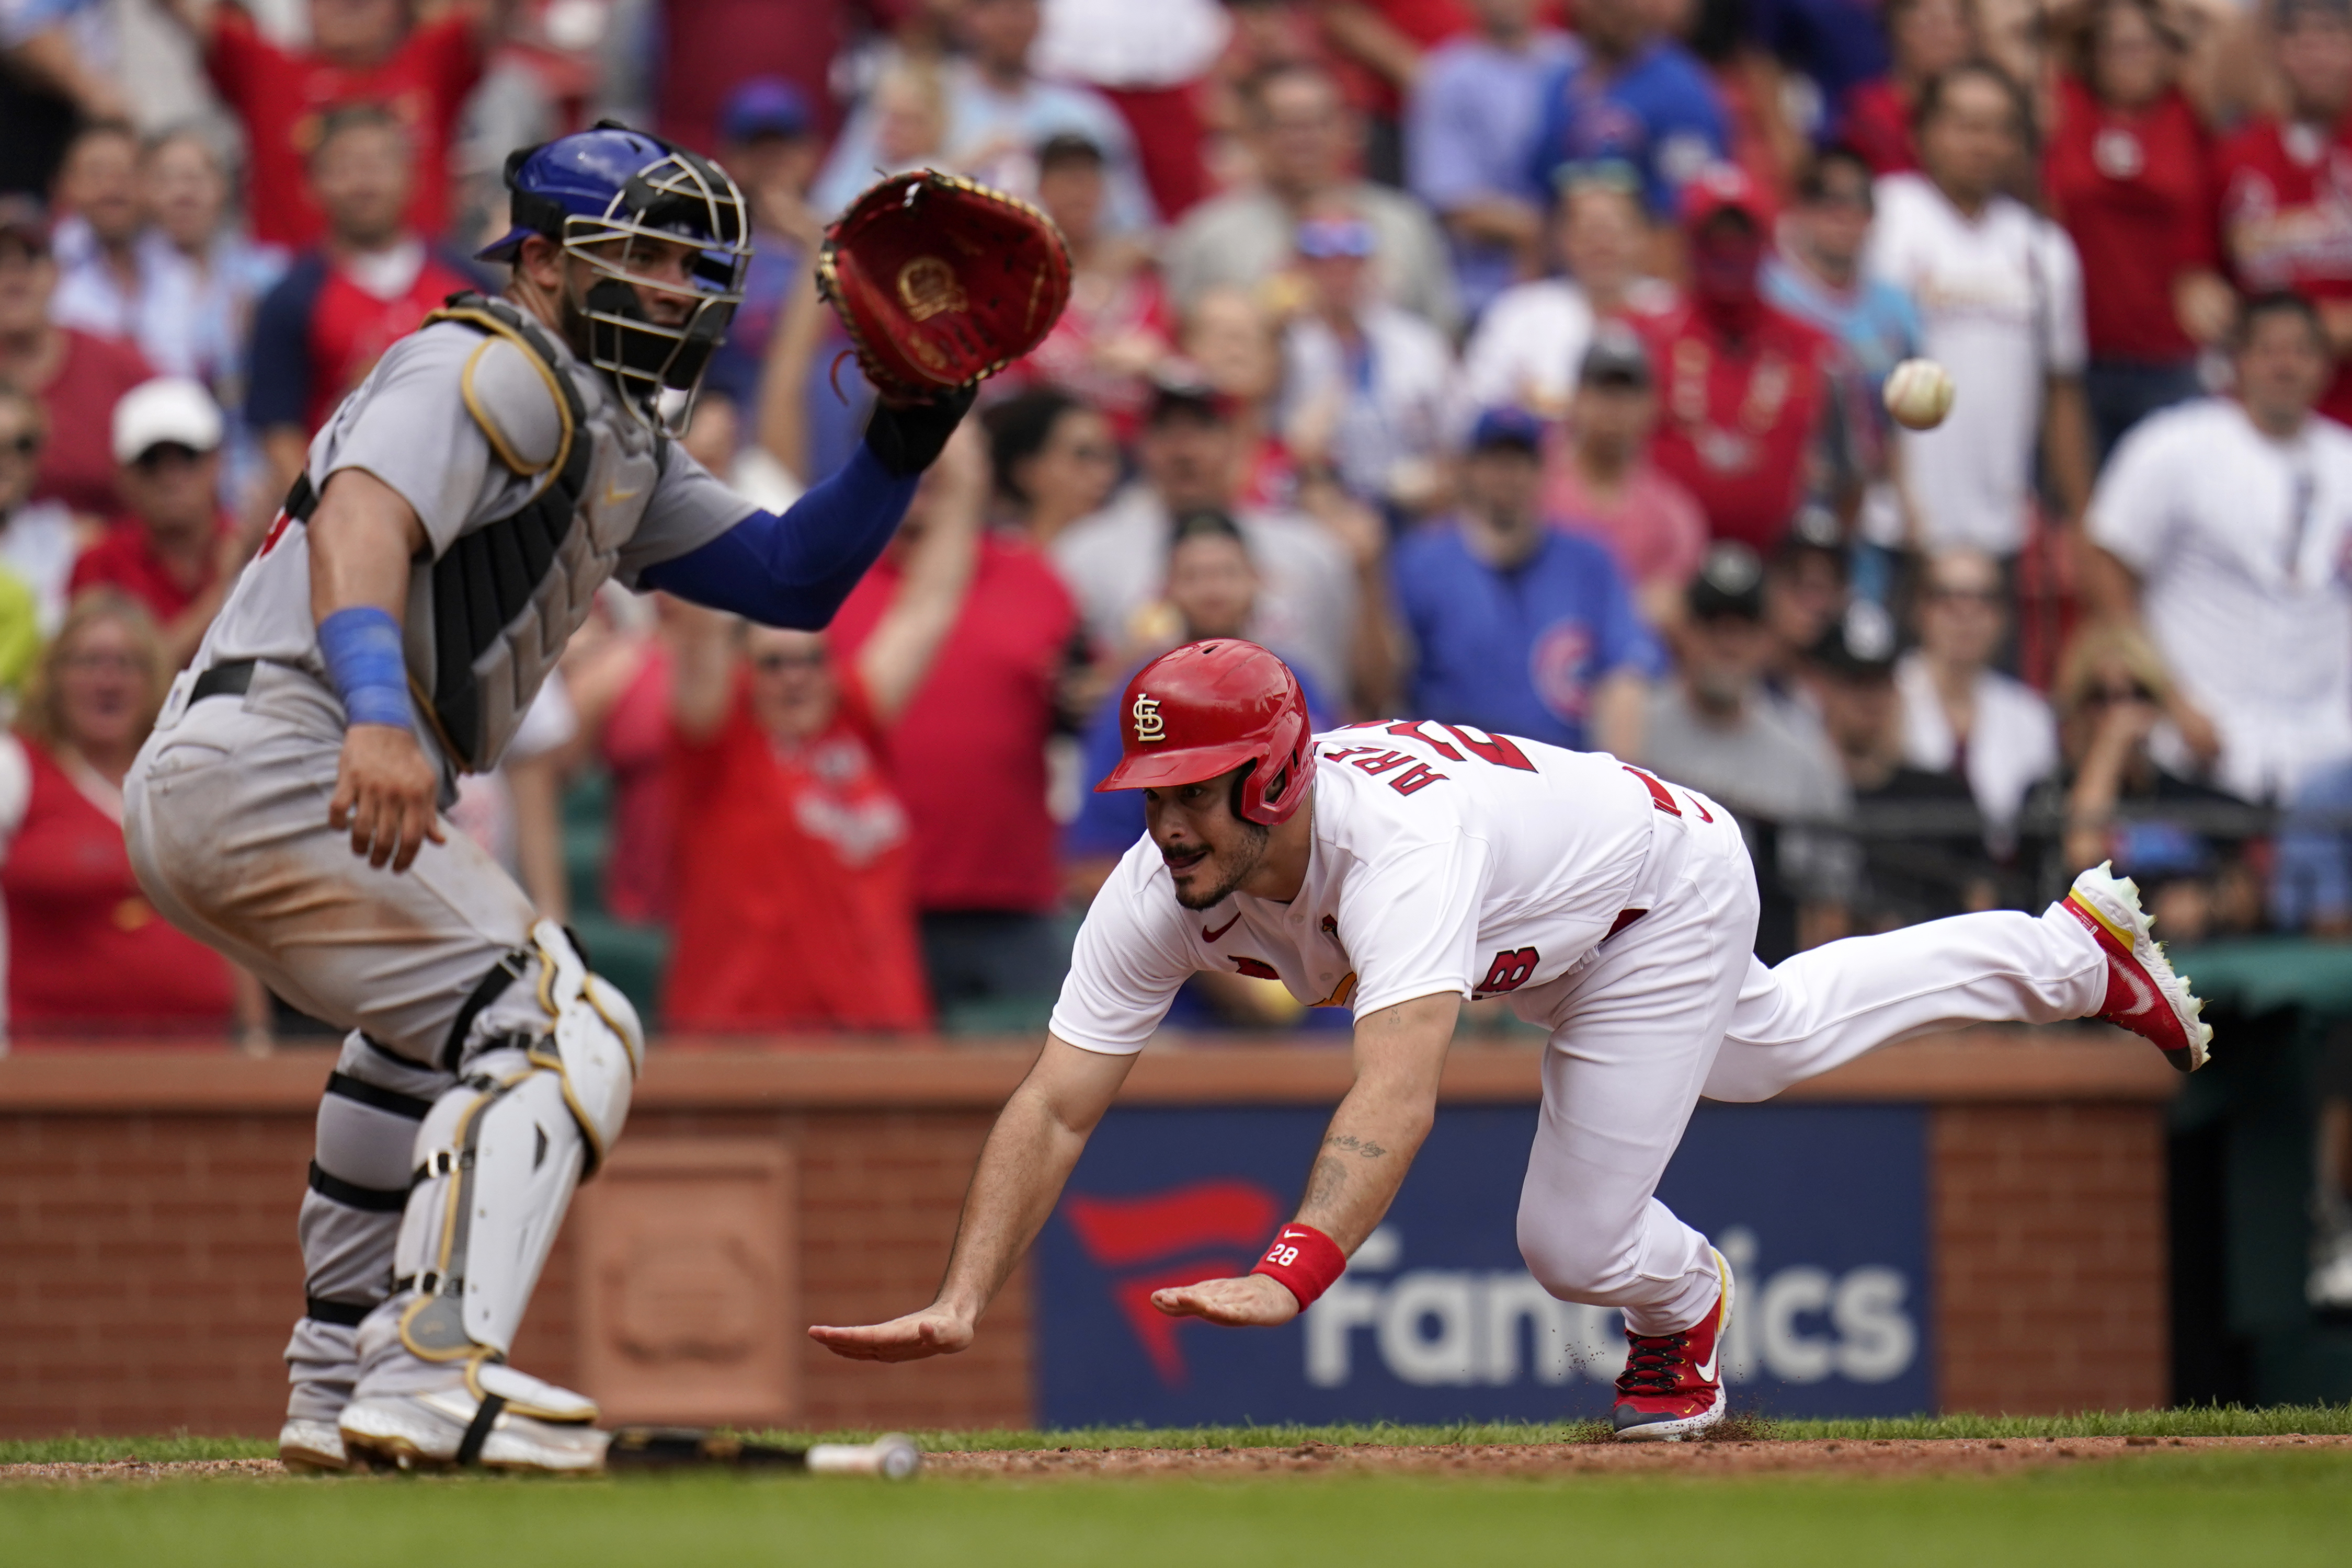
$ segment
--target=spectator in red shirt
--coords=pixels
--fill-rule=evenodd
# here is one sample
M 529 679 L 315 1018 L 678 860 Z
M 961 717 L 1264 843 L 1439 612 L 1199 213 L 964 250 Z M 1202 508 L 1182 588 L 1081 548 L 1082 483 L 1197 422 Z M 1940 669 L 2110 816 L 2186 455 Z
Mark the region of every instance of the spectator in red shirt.
M 175 669 L 186 666 L 217 612 L 239 562 L 237 538 L 218 505 L 224 422 L 218 407 L 199 382 L 181 378 L 160 378 L 137 388 L 117 404 L 113 423 L 113 447 L 119 464 L 118 490 L 129 510 L 75 560 L 68 587 L 74 596 L 100 587 L 117 591 L 143 605 L 157 623 L 167 663 Z
M 28 198 L 0 195 L 0 378 L 38 397 L 48 430 L 31 499 L 60 501 L 84 523 L 92 524 L 113 510 L 114 465 L 108 440 L 113 406 L 123 394 L 154 374 L 137 349 L 126 340 L 103 338 L 52 322 L 48 309 L 59 278 L 42 208 Z
M 2216 157 L 2223 255 L 2240 288 L 2250 295 L 2291 289 L 2317 302 L 2336 361 L 2336 376 L 2317 411 L 2340 422 L 2352 420 L 2352 372 L 2346 364 L 2352 349 L 2352 138 L 2347 135 L 2347 109 L 2352 105 L 2352 7 L 2344 0 L 2280 0 L 2274 23 L 2276 75 L 2286 90 L 2284 116 L 2261 118 L 2225 143 Z
M 2071 44 L 2072 66 L 2058 80 L 2055 117 L 2044 156 L 2042 177 L 2053 215 L 2067 229 L 2095 287 L 2085 291 L 2087 363 L 2085 386 L 2100 461 L 2126 429 L 2149 413 L 2202 393 L 2196 365 L 2200 347 L 2227 335 L 2232 309 L 2232 293 L 2220 275 L 2210 139 L 2179 83 L 2184 44 L 2169 28 L 2154 0 L 2100 0 L 2083 16 Z
M 853 657 L 819 633 L 734 624 L 708 612 L 681 607 L 671 685 L 676 873 L 674 941 L 661 1011 L 677 1030 L 921 1030 L 931 1020 L 915 923 L 916 853 L 887 730 L 907 709 L 956 620 L 971 575 L 987 477 L 976 432 L 966 430 L 928 476 L 900 529 L 913 542 L 895 591 Z M 992 777 L 984 760 L 957 757 L 944 764 L 955 787 L 972 790 Z M 1003 824 L 968 812 L 959 830 L 967 840 L 990 839 Z
M 309 167 L 310 184 L 329 221 L 327 241 L 301 256 L 264 298 L 256 318 L 247 419 L 260 434 L 275 494 L 283 494 L 302 467 L 310 438 L 394 341 L 410 333 L 447 295 L 476 287 L 478 280 L 461 263 L 437 256 L 403 219 L 415 165 L 407 133 L 394 113 L 378 105 L 356 104 L 333 110 L 323 118 Z
M 1876 175 L 1914 171 L 1920 166 L 1912 124 L 1921 89 L 1927 82 L 1977 55 L 1980 44 L 1969 0 L 1887 0 L 1885 17 L 1894 64 L 1887 78 L 1858 84 L 1848 91 L 1835 119 L 1832 138 L 1861 153 Z
M 1721 164 L 1695 178 L 1685 189 L 1684 216 L 1691 254 L 1692 296 L 1679 309 L 1635 322 L 1664 382 L 1664 418 L 1652 450 L 1659 468 L 1698 499 L 1714 538 L 1738 540 L 1769 555 L 1811 487 L 1819 488 L 1836 411 L 1831 390 L 1838 348 L 1824 333 L 1765 302 L 1758 284 L 1769 220 L 1761 193 L 1742 171 Z
M 1062 680 L 1080 632 L 1076 603 L 1037 544 L 1008 529 L 981 536 L 967 592 L 933 664 L 887 727 L 889 748 L 912 829 L 913 887 L 931 995 L 941 1009 L 992 1002 L 1050 1004 L 1066 968 L 1067 953 L 1052 917 L 1060 897 L 1055 827 L 1048 811 L 1045 748 L 1057 726 Z M 929 538 L 908 538 L 903 526 L 900 538 L 844 604 L 832 632 L 841 653 L 860 661 L 887 634 L 915 587 Z
M 438 237 L 447 227 L 451 152 L 458 116 L 481 75 L 488 45 L 503 22 L 504 0 L 309 0 L 310 49 L 290 51 L 268 40 L 245 11 L 215 0 L 168 0 L 198 43 L 213 84 L 244 126 L 250 161 L 247 183 L 256 238 L 293 250 L 320 242 L 329 223 L 304 175 L 330 111 L 351 103 L 375 102 L 394 112 L 415 147 L 420 174 L 408 194 L 407 223 L 417 233 Z
M 121 831 L 122 779 L 161 707 L 169 674 L 152 622 L 134 601 L 103 590 L 79 600 L 41 662 L 18 721 L 32 781 L 26 814 L 0 869 L 9 931 L 8 1009 L 17 1033 L 224 1033 L 236 1011 L 250 1020 L 259 1016 L 257 986 L 242 993 L 231 966 L 203 945 L 179 933 L 148 904 L 133 875 Z

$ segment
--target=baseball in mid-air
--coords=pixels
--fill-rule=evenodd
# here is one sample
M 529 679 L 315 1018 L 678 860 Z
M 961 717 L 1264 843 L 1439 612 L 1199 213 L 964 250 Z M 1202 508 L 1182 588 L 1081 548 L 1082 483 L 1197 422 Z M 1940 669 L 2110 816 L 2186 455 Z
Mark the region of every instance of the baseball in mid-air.
M 1942 423 L 1951 408 L 1955 393 L 1954 382 L 1943 366 L 1930 359 L 1916 358 L 1900 362 L 1888 376 L 1883 391 L 1884 402 L 1894 420 L 1907 428 L 1919 432 L 1934 428 Z

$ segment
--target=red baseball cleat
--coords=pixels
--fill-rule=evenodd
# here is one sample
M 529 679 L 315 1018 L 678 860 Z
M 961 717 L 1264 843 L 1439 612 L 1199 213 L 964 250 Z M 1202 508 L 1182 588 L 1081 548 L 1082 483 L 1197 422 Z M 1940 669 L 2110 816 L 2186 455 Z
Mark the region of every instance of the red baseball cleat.
M 2135 882 L 2113 876 L 2110 862 L 2079 874 L 2062 904 L 2100 944 L 2108 960 L 2108 986 L 2097 1017 L 2138 1034 L 2158 1046 L 2168 1061 L 2185 1073 L 2206 1064 L 2212 1027 L 2199 1020 L 2204 1003 L 2193 994 L 2186 978 L 2174 973 L 2160 944 L 2151 937 L 2153 919 L 2143 911 Z
M 1696 1326 L 1670 1335 L 1644 1336 L 1626 1331 L 1631 1348 L 1625 1370 L 1617 1379 L 1613 1418 L 1618 1440 L 1682 1440 L 1722 1421 L 1727 1401 L 1720 1374 L 1720 1346 L 1733 1309 L 1735 1290 L 1732 1273 L 1722 1255 L 1711 1249 L 1722 1283 L 1717 1301 Z

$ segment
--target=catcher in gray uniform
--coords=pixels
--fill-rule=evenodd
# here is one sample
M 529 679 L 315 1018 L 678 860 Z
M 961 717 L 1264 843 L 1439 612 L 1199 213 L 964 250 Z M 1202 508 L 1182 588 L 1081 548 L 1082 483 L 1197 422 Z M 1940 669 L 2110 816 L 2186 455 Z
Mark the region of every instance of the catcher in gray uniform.
M 669 439 L 729 324 L 751 249 L 740 193 L 714 162 L 641 133 L 604 125 L 514 155 L 507 168 L 514 229 L 483 256 L 513 267 L 503 298 L 460 296 L 389 351 L 311 442 L 306 472 L 168 703 L 126 781 L 126 839 L 142 885 L 172 922 L 257 973 L 294 1006 L 351 1030 L 323 1098 L 299 1229 L 310 1299 L 287 1352 L 293 1388 L 279 1452 L 292 1465 L 340 1469 L 353 1456 L 563 1471 L 600 1468 L 606 1445 L 591 1402 L 503 1362 L 572 1192 L 620 1134 L 644 1046 L 635 1012 L 489 857 L 439 822 L 460 771 L 489 768 L 608 577 L 778 625 L 821 628 L 878 553 L 971 399 L 969 391 L 877 409 L 854 459 L 779 517 L 732 494 Z

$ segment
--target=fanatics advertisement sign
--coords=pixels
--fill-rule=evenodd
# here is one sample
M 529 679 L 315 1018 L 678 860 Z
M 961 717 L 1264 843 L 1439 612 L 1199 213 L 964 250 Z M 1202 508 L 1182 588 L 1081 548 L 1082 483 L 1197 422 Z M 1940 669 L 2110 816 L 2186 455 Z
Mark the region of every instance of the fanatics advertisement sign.
M 1534 1106 L 1444 1108 L 1387 1220 L 1309 1313 L 1279 1330 L 1233 1330 L 1159 1315 L 1148 1300 L 1155 1288 L 1246 1271 L 1293 1207 L 1328 1117 L 1323 1110 L 1280 1108 L 1117 1109 L 1105 1117 L 1037 1245 L 1039 1413 L 1047 1427 L 1360 1421 L 1551 1420 L 1606 1416 L 1626 1350 L 1617 1312 L 1554 1301 L 1525 1270 L 1514 1236 Z M 1895 1415 L 1933 1409 L 1923 1111 L 1914 1107 L 1701 1104 L 1658 1192 L 1662 1199 L 1725 1250 L 1742 1291 L 1724 1354 L 1735 1407 L 1790 1416 Z

